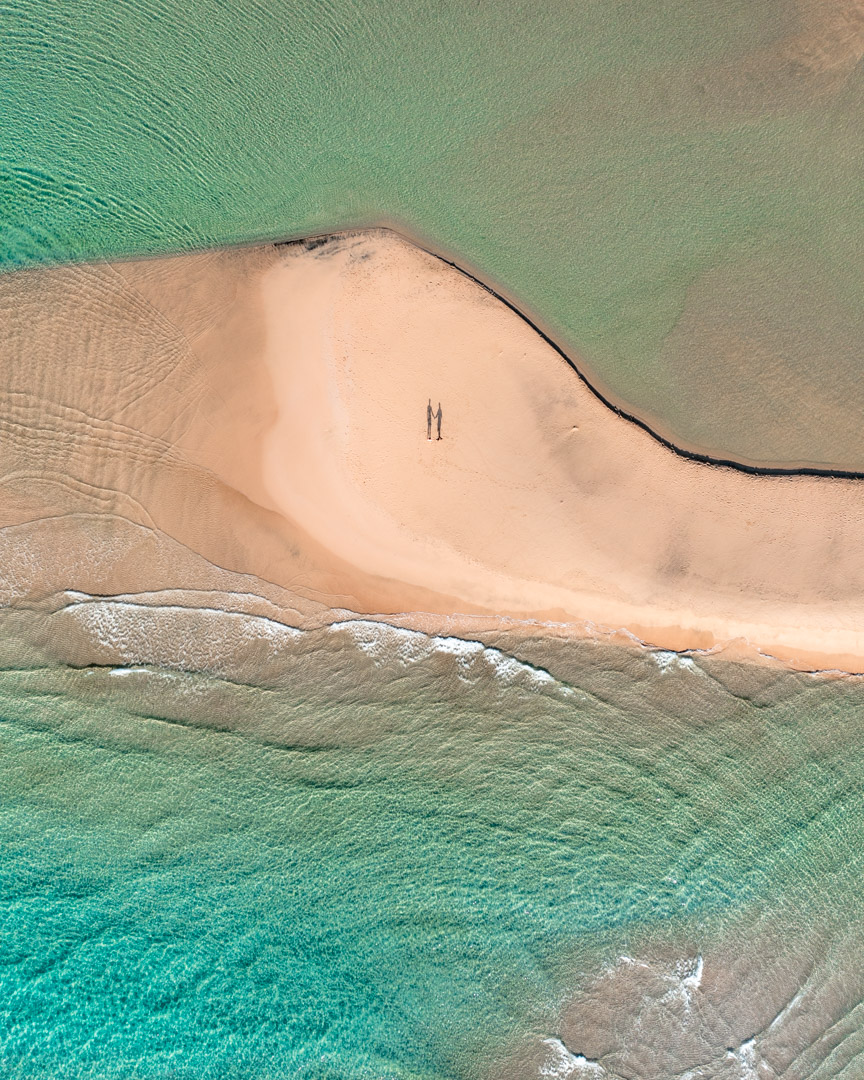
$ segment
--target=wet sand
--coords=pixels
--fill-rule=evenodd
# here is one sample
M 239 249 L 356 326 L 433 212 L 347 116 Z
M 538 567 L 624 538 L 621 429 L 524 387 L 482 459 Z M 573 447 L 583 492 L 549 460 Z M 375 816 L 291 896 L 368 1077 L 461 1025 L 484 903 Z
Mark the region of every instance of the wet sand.
M 495 631 L 638 639 L 661 649 L 718 649 L 812 669 L 864 670 L 864 569 L 858 556 L 864 537 L 862 480 L 808 476 L 760 476 L 686 460 L 604 405 L 527 322 L 468 276 L 388 231 L 375 230 L 310 242 L 136 262 L 27 271 L 0 278 L 0 320 L 4 341 L 0 442 L 3 452 L 0 598 L 8 605 L 51 609 L 69 604 L 69 592 L 249 612 L 298 625 L 321 623 L 354 612 L 459 635 Z M 97 640 L 63 633 L 63 651 L 82 660 Z

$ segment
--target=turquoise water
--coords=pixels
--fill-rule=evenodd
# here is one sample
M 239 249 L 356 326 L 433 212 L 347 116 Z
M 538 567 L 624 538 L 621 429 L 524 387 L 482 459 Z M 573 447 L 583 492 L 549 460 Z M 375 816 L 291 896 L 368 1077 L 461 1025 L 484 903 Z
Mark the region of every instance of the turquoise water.
M 26 669 L 0 627 L 0 1075 L 18 1080 L 524 1080 L 541 1076 L 583 1080 L 579 1054 L 604 1063 L 588 1076 L 746 1078 L 752 1054 L 787 1080 L 859 1080 L 863 1073 L 864 698 L 860 680 L 829 682 L 702 660 L 696 665 L 586 644 L 522 643 L 523 667 L 494 652 L 341 631 L 305 636 L 284 651 L 282 675 L 69 669 L 41 661 Z M 42 262 L 179 250 L 389 221 L 478 271 L 582 356 L 594 381 L 683 443 L 745 459 L 864 467 L 861 272 L 862 71 L 850 67 L 826 78 L 782 53 L 798 19 L 786 0 L 599 0 L 546 4 L 352 0 L 160 3 L 13 1 L 0 7 L 0 263 L 7 270 Z
M 819 71 L 819 48 L 793 42 L 802 27 L 793 0 L 602 0 L 472 3 L 461 0 L 281 0 L 245 3 L 14 0 L 0 7 L 0 260 L 4 266 L 179 249 L 319 232 L 349 225 L 391 221 L 472 267 L 515 298 L 583 359 L 596 382 L 682 443 L 755 461 L 810 462 L 864 468 L 864 443 L 857 420 L 864 405 L 859 369 L 862 300 L 862 71 L 849 65 Z M 832 40 L 830 30 L 813 25 L 812 39 Z
M 453 647 L 372 649 L 339 630 L 301 641 L 279 680 L 265 688 L 177 672 L 40 669 L 4 672 L 0 681 L 0 781 L 3 843 L 0 852 L 0 1063 L 4 1077 L 37 1078 L 449 1078 L 538 1076 L 512 1064 L 526 1040 L 558 1034 L 563 1014 L 616 955 L 649 955 L 658 942 L 673 956 L 749 955 L 738 988 L 754 984 L 762 1001 L 784 993 L 779 962 L 765 962 L 768 938 L 780 928 L 786 949 L 812 957 L 798 984 L 821 996 L 818 1023 L 830 1028 L 844 978 L 847 998 L 861 965 L 860 941 L 847 942 L 862 914 L 864 748 L 861 686 L 713 664 L 703 671 L 617 649 L 526 644 L 523 653 L 534 667 L 508 666 L 496 652 L 454 655 Z M 853 1048 L 848 1078 L 864 1061 Z M 574 1038 L 590 1038 L 577 1016 Z M 542 658 L 556 679 L 535 672 Z M 814 969 L 816 949 L 830 970 Z

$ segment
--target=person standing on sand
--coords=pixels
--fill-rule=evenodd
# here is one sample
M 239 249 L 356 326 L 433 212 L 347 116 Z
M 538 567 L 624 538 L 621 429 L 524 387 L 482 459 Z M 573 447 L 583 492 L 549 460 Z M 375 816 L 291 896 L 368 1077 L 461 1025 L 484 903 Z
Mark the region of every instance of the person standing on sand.
M 431 441 L 432 437 L 432 432 L 433 412 L 431 404 L 431 399 L 430 397 L 427 407 L 427 440 Z
M 435 441 L 440 441 L 442 438 L 441 431 L 443 414 L 442 411 L 441 404 L 439 401 L 438 405 L 438 409 L 436 414 L 437 426 L 437 440 Z

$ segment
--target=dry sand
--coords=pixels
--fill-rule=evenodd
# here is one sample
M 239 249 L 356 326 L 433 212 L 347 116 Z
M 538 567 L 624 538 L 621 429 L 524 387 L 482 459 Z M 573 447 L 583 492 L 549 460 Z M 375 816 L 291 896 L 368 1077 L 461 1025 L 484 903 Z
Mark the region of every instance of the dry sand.
M 386 230 L 340 236 L 319 244 L 262 247 L 167 259 L 27 271 L 0 278 L 0 324 L 5 352 L 0 389 L 0 601 L 10 606 L 55 608 L 69 602 L 69 591 L 249 611 L 298 624 L 318 623 L 351 611 L 469 635 L 484 627 L 570 635 L 613 633 L 675 650 L 730 646 L 739 653 L 769 655 L 805 669 L 864 671 L 864 481 L 803 477 L 760 477 L 683 460 L 601 403 L 550 345 L 503 303 L 460 272 Z M 442 408 L 442 440 L 427 439 L 427 401 Z

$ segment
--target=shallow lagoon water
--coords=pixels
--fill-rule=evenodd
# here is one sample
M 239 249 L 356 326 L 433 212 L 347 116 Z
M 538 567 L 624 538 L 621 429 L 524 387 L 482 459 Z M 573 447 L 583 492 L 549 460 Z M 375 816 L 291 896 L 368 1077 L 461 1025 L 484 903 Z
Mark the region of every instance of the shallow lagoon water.
M 863 1065 L 860 1021 L 864 746 L 861 684 L 595 645 L 525 642 L 513 653 L 360 624 L 299 636 L 280 652 L 281 674 L 265 684 L 137 666 L 72 670 L 54 665 L 5 670 L 2 676 L 2 933 L 0 939 L 0 1064 L 10 1077 L 166 1077 L 463 1078 L 580 1077 L 599 1054 L 592 1076 L 670 1077 L 701 1061 L 696 1077 L 747 1076 L 735 1062 L 793 1060 L 785 1076 L 854 1077 Z M 608 1004 L 610 979 L 647 967 L 660 981 L 662 993 L 626 977 Z M 807 998 L 809 1029 L 794 1008 L 770 1026 L 797 993 Z
M 509 295 L 577 355 L 597 385 L 678 442 L 723 457 L 864 469 L 859 368 L 862 305 L 860 182 L 862 163 L 860 28 L 849 0 L 809 4 L 783 0 L 582 0 L 578 3 L 351 0 L 225 4 L 211 0 L 185 3 L 14 1 L 0 10 L 2 111 L 0 118 L 0 259 L 4 265 L 135 254 L 313 234 L 346 226 L 392 222 L 471 268 Z

